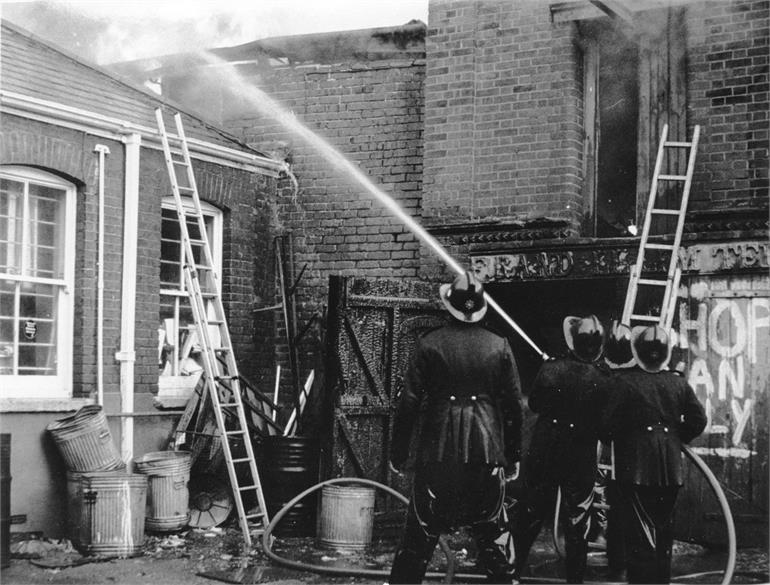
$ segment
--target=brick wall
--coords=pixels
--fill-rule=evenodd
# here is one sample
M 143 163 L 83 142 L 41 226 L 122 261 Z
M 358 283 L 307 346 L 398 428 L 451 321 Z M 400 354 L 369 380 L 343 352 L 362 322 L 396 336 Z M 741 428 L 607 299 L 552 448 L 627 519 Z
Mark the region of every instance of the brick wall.
M 73 362 L 73 382 L 76 396 L 88 396 L 96 392 L 96 377 L 98 214 L 98 157 L 93 149 L 99 143 L 111 149 L 105 160 L 104 301 L 104 395 L 119 395 L 120 367 L 114 356 L 120 348 L 123 230 L 124 174 L 125 152 L 122 143 L 3 114 L 0 127 L 0 159 L 3 163 L 35 166 L 63 176 L 77 186 L 77 209 Z M 236 354 L 247 377 L 258 374 L 256 354 L 265 352 L 262 333 L 252 313 L 256 297 L 271 295 L 263 277 L 269 240 L 268 219 L 265 202 L 275 189 L 275 180 L 261 175 L 208 163 L 193 161 L 201 198 L 224 210 L 223 297 Z M 156 392 L 158 375 L 157 358 L 157 336 L 159 296 L 161 201 L 171 190 L 160 151 L 143 148 L 141 152 L 140 195 L 137 247 L 135 393 Z
M 473 221 L 527 219 L 543 216 L 573 220 L 576 224 L 581 213 L 580 184 L 581 129 L 578 124 L 582 110 L 576 53 L 571 25 L 552 24 L 547 2 L 517 1 L 431 1 L 426 56 L 424 217 L 432 224 Z
M 315 314 L 323 315 L 330 275 L 397 278 L 417 277 L 419 243 L 365 186 L 342 170 L 338 159 L 331 159 L 320 150 L 259 113 L 254 104 L 241 99 L 225 114 L 224 127 L 261 151 L 288 157 L 300 188 L 296 193 L 289 178 L 283 179 L 267 213 L 272 213 L 271 228 L 274 234 L 293 238 L 295 275 L 307 264 L 296 297 L 299 329 Z M 420 221 L 422 175 L 422 87 L 425 62 L 412 60 L 286 67 L 278 67 L 245 77 L 294 114 L 298 120 L 353 164 L 370 182 L 370 187 L 395 200 L 408 213 Z M 285 334 L 281 312 L 274 311 L 275 344 L 278 361 L 286 368 Z M 302 380 L 311 366 L 314 339 L 311 332 L 303 348 Z M 264 307 L 279 301 L 275 270 L 270 271 L 275 296 L 261 299 Z M 266 262 L 274 262 L 272 244 Z
M 716 207 L 721 208 L 766 207 L 768 192 L 768 114 L 770 110 L 768 67 L 770 60 L 770 2 L 764 1 L 695 2 L 687 9 L 689 101 L 692 122 L 704 126 L 692 194 L 694 208 Z

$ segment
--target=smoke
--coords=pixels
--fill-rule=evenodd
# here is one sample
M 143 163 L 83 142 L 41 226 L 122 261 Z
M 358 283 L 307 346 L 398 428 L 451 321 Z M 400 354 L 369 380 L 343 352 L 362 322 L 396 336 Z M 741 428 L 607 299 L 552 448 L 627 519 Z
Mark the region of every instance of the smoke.
M 85 59 L 98 64 L 105 64 L 189 51 L 191 47 L 211 47 L 224 46 L 252 40 L 263 31 L 252 25 L 254 18 L 244 18 L 244 8 L 224 12 L 228 7 L 227 2 L 219 6 L 213 3 L 164 1 L 152 2 L 115 2 L 109 1 L 75 2 L 34 1 L 2 3 L 2 16 L 46 40 Z
M 257 2 L 244 2 L 240 0 L 89 0 L 42 0 L 21 2 L 0 0 L 0 15 L 40 37 L 85 59 L 100 65 L 205 49 L 238 45 L 267 37 L 396 25 L 415 19 L 427 20 L 427 0 L 328 0 L 324 3 L 313 0 L 261 0 Z

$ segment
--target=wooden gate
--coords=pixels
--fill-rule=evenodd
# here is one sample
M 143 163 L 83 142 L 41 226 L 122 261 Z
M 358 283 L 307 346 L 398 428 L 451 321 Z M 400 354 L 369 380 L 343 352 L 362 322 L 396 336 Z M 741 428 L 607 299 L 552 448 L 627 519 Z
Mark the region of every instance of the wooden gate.
M 361 477 L 387 484 L 407 494 L 409 480 L 389 476 L 388 459 L 392 420 L 405 369 L 420 334 L 443 323 L 446 315 L 438 299 L 436 285 L 417 281 L 372 280 L 330 277 L 327 323 L 326 379 L 324 412 L 325 430 L 322 440 L 322 477 Z M 411 460 L 407 465 L 408 471 L 413 465 Z

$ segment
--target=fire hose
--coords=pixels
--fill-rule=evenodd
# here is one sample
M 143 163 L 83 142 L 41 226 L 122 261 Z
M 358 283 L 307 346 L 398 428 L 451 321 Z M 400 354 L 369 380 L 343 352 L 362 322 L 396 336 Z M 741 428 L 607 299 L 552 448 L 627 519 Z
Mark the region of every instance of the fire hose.
M 274 515 L 262 536 L 262 546 L 265 553 L 270 559 L 279 564 L 297 570 L 314 572 L 322 574 L 342 576 L 381 577 L 387 578 L 390 574 L 390 570 L 372 569 L 356 569 L 344 567 L 335 567 L 315 565 L 281 557 L 272 550 L 272 533 L 276 526 L 288 512 L 292 508 L 300 501 L 310 494 L 327 485 L 342 483 L 355 483 L 372 486 L 388 493 L 403 503 L 408 504 L 409 500 L 399 492 L 388 486 L 372 480 L 351 477 L 326 480 L 308 488 L 290 500 Z M 427 572 L 425 576 L 429 579 L 443 578 L 445 583 L 450 583 L 456 577 L 466 582 L 487 582 L 486 575 L 470 573 L 456 574 L 454 556 L 445 539 L 442 535 L 439 539 L 439 545 L 447 559 L 447 568 L 445 573 L 435 572 Z M 562 580 L 530 578 L 526 581 L 549 583 L 560 582 Z
M 716 477 L 700 456 L 687 446 L 683 445 L 682 449 L 684 453 L 696 466 L 706 479 L 718 500 L 727 529 L 728 543 L 728 556 L 725 570 L 723 574 L 722 585 L 728 585 L 731 581 L 735 570 L 737 546 L 735 526 L 730 508 L 723 490 Z M 555 549 L 560 556 L 565 556 L 558 537 L 559 525 L 559 519 L 561 504 L 561 489 L 557 493 L 552 534 Z M 721 571 L 711 571 L 704 573 L 698 573 L 697 576 L 717 574 Z M 675 579 L 686 579 L 697 575 L 696 574 L 679 576 Z
M 273 517 L 262 536 L 262 547 L 268 558 L 281 565 L 297 570 L 337 576 L 388 577 L 390 572 L 386 570 L 368 569 L 358 569 L 315 565 L 282 557 L 272 550 L 272 533 L 276 526 L 293 507 L 304 498 L 327 485 L 346 483 L 355 483 L 371 486 L 380 489 L 393 496 L 404 504 L 408 504 L 409 500 L 399 492 L 388 486 L 372 480 L 348 477 L 326 480 L 308 488 L 290 500 Z M 734 522 L 725 496 L 716 478 L 700 457 L 687 447 L 683 447 L 684 452 L 706 477 L 718 499 L 726 522 L 728 533 L 728 559 L 722 582 L 723 585 L 730 584 L 735 569 L 736 551 L 736 542 Z M 453 554 L 443 535 L 439 540 L 439 545 L 447 560 L 446 573 L 426 572 L 426 578 L 431 579 L 443 578 L 445 583 L 451 583 L 455 576 L 465 581 L 478 582 L 486 581 L 485 575 L 471 573 L 467 574 L 455 574 L 455 563 Z M 532 582 L 564 582 L 559 579 L 530 577 L 525 580 Z M 560 500 L 560 494 L 557 500 L 554 528 L 554 540 L 555 544 Z M 686 579 L 692 577 L 719 573 L 719 570 L 711 572 L 678 576 L 677 579 Z M 557 544 L 557 552 L 560 552 Z

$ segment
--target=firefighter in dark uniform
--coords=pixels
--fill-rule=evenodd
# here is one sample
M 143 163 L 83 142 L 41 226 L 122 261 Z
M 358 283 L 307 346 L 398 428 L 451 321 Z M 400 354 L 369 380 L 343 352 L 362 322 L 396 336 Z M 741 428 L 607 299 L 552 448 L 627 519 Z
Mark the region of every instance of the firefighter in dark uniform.
M 656 326 L 634 327 L 631 346 L 637 365 L 624 371 L 617 379 L 618 383 L 612 393 L 603 419 L 603 440 L 614 442 L 615 476 L 620 489 L 628 583 L 669 583 L 673 537 L 673 512 L 678 491 L 683 483 L 682 445 L 700 435 L 706 424 L 705 412 L 690 385 L 679 375 L 665 369 L 671 354 L 670 337 L 664 329 Z
M 506 480 L 517 474 L 521 436 L 521 415 L 520 382 L 516 363 L 508 341 L 479 324 L 487 309 L 482 287 L 473 274 L 466 273 L 440 288 L 440 297 L 453 319 L 447 324 L 421 336 L 407 372 L 394 421 L 390 458 L 391 470 L 400 474 L 407 460 L 411 434 L 424 400 L 426 408 L 419 439 L 413 488 L 402 542 L 395 556 L 389 583 L 420 583 L 440 535 L 469 525 L 478 546 L 478 562 L 492 583 L 511 582 L 512 568 L 502 549 L 495 541 L 503 532 L 505 523 L 501 518 Z
M 625 564 L 624 539 L 622 530 L 623 522 L 621 506 L 622 502 L 617 481 L 612 472 L 607 475 L 605 492 L 606 500 L 609 507 L 606 514 L 606 551 L 610 580 L 617 581 L 625 581 Z M 620 376 L 625 369 L 632 367 L 635 363 L 631 347 L 631 329 L 627 325 L 614 321 L 606 340 L 604 359 L 611 372 L 613 377 Z M 614 448 L 610 444 L 605 446 L 603 453 L 610 452 L 609 463 L 614 464 Z M 610 383 L 610 394 L 616 384 Z
M 604 330 L 595 315 L 584 318 L 566 317 L 563 325 L 565 339 L 570 350 L 570 356 L 545 362 L 536 376 L 528 400 L 529 407 L 538 417 L 523 467 L 524 497 L 516 508 L 511 528 L 515 553 L 515 577 L 519 578 L 526 565 L 529 551 L 545 520 L 552 517 L 557 497 L 557 490 L 561 490 L 562 512 L 566 554 L 565 564 L 567 582 L 583 583 L 588 547 L 587 539 L 591 526 L 591 508 L 594 497 L 594 484 L 597 472 L 597 451 L 599 427 L 607 392 L 608 372 L 598 361 L 603 352 Z

